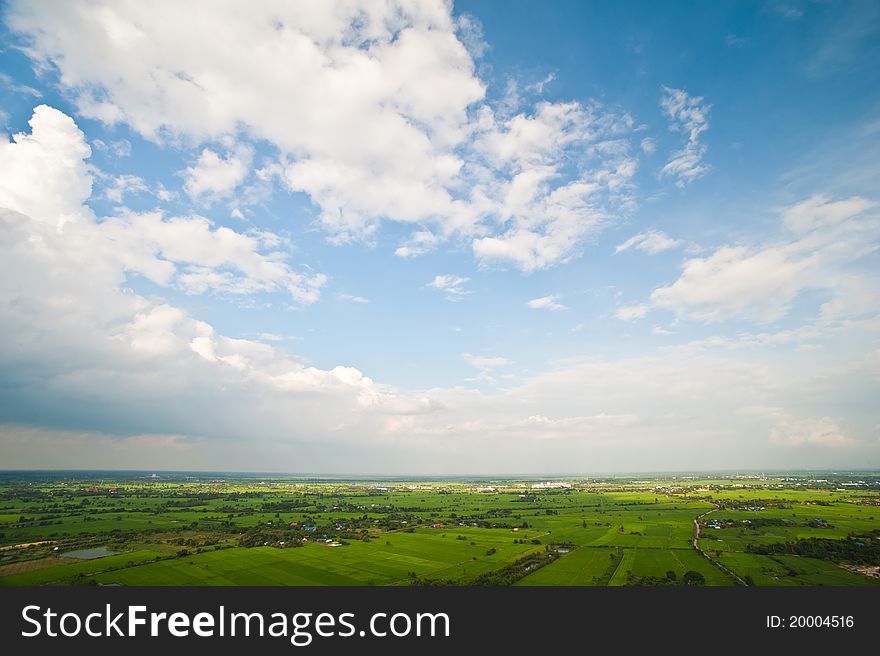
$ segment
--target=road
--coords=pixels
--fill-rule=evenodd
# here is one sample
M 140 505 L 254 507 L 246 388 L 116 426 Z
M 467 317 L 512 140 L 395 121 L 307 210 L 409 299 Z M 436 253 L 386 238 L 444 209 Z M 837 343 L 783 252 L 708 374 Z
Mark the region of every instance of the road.
M 719 509 L 716 507 L 697 516 L 694 520 L 694 536 L 692 540 L 692 545 L 696 551 L 704 557 L 716 567 L 734 579 L 739 585 L 748 586 L 745 580 L 713 558 L 699 546 L 700 528 L 700 520 L 706 515 Z

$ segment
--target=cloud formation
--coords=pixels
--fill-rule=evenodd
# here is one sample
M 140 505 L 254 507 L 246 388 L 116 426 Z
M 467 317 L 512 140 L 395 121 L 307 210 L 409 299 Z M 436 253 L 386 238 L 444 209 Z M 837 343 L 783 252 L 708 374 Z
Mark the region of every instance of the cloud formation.
M 798 296 L 809 291 L 822 291 L 832 296 L 822 307 L 836 315 L 853 316 L 877 306 L 876 284 L 851 266 L 878 250 L 880 221 L 872 201 L 858 197 L 836 201 L 817 195 L 782 210 L 781 215 L 783 238 L 778 243 L 767 245 L 724 245 L 705 257 L 696 257 L 685 260 L 681 276 L 672 284 L 659 287 L 650 294 L 650 301 L 654 307 L 672 310 L 678 317 L 715 322 L 737 317 L 766 322 L 773 321 L 785 316 Z
M 633 249 L 639 250 L 653 255 L 676 247 L 682 243 L 681 240 L 673 239 L 661 231 L 655 230 L 650 230 L 645 232 L 641 232 L 626 240 L 615 248 L 615 253 L 618 253 Z
M 375 3 L 340 0 L 309 5 L 257 3 L 244 15 L 234 3 L 212 2 L 208 11 L 199 3 L 145 5 L 104 1 L 88 4 L 13 3 L 8 13 L 8 25 L 28 39 L 28 52 L 44 70 L 56 70 L 61 87 L 72 96 L 80 115 L 112 124 L 125 123 L 145 138 L 161 144 L 205 144 L 195 162 L 184 171 L 186 193 L 206 203 L 229 196 L 247 173 L 250 161 L 248 142 L 266 142 L 277 150 L 277 178 L 292 191 L 305 193 L 318 208 L 320 225 L 332 241 L 372 240 L 383 220 L 415 225 L 411 239 L 396 250 L 400 257 L 414 257 L 432 250 L 439 241 L 454 238 L 470 244 L 479 262 L 536 271 L 576 257 L 586 239 L 632 207 L 632 180 L 638 161 L 630 151 L 631 117 L 604 109 L 597 103 L 541 102 L 531 108 L 503 102 L 494 107 L 485 100 L 486 83 L 476 74 L 473 19 L 452 16 L 450 4 L 444 1 Z M 238 143 L 231 153 L 218 153 L 210 143 Z
M 45 105 L 35 108 L 29 130 L 0 141 L 0 459 L 7 466 L 232 468 L 393 473 L 540 472 L 776 466 L 799 467 L 876 462 L 879 309 L 876 267 L 880 221 L 874 201 L 853 192 L 796 196 L 764 233 L 689 230 L 713 222 L 697 215 L 679 223 L 642 231 L 609 250 L 606 242 L 576 268 L 546 271 L 578 257 L 603 230 L 636 212 L 638 159 L 652 155 L 660 142 L 611 101 L 534 99 L 553 76 L 530 86 L 512 82 L 503 98 L 488 96 L 479 25 L 444 2 L 255 3 L 244 13 L 236 3 L 154 4 L 97 1 L 89 3 L 11 3 L 6 15 L 45 81 L 72 102 L 71 116 Z M 660 176 L 684 187 L 707 172 L 708 104 L 682 90 L 664 88 L 662 110 L 682 142 Z M 391 255 L 393 267 L 414 273 L 387 297 L 378 284 L 361 285 L 365 258 Z M 395 241 L 348 258 L 319 241 L 376 243 L 391 233 Z M 141 154 L 161 151 L 156 161 L 175 159 L 162 186 Z M 715 246 L 687 250 L 677 271 L 670 250 L 710 235 Z M 315 250 L 318 272 L 295 261 L 303 242 Z M 332 304 L 317 304 L 329 284 L 324 272 L 337 275 Z M 669 253 L 659 258 L 610 257 L 610 252 Z M 155 200 L 177 209 L 131 210 Z M 296 334 L 306 336 L 299 354 L 288 350 Z M 237 311 L 244 303 L 262 305 L 244 319 Z M 370 290 L 371 305 L 344 290 Z M 377 314 L 380 324 L 361 324 L 351 318 Z M 102 136 L 88 142 L 77 123 Z
M 565 305 L 558 303 L 559 295 L 549 295 L 542 297 L 532 299 L 527 302 L 528 307 L 532 309 L 556 311 L 560 311 L 568 309 Z
M 239 146 L 236 150 L 224 157 L 209 148 L 203 149 L 194 165 L 186 168 L 182 173 L 185 179 L 184 189 L 189 196 L 196 200 L 205 200 L 209 202 L 230 196 L 233 192 L 244 180 L 247 174 L 252 154 L 248 147 Z
M 703 97 L 690 95 L 684 90 L 663 86 L 660 106 L 669 123 L 669 130 L 682 133 L 686 136 L 685 146 L 673 153 L 660 172 L 661 177 L 675 177 L 677 187 L 682 188 L 707 173 L 710 167 L 705 162 L 707 147 L 701 140 L 701 136 L 709 127 L 708 116 L 711 106 L 706 104 Z
M 445 293 L 447 299 L 451 301 L 459 301 L 469 292 L 464 289 L 465 283 L 469 282 L 471 278 L 449 274 L 442 274 L 436 276 L 427 286 Z

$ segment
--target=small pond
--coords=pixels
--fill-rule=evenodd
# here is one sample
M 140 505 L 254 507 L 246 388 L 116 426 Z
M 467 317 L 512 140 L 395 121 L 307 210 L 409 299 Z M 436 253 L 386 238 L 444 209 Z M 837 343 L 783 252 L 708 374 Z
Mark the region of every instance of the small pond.
M 96 547 L 92 548 L 78 550 L 62 553 L 61 556 L 65 557 L 89 560 L 109 556 L 118 553 L 107 549 L 106 547 Z

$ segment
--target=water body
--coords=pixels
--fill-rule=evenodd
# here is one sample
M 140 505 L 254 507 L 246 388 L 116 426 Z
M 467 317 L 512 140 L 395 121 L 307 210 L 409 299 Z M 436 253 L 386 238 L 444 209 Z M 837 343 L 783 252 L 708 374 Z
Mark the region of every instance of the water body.
M 95 559 L 116 554 L 116 552 L 109 550 L 105 547 L 96 547 L 93 548 L 78 550 L 62 553 L 60 556 L 87 560 Z

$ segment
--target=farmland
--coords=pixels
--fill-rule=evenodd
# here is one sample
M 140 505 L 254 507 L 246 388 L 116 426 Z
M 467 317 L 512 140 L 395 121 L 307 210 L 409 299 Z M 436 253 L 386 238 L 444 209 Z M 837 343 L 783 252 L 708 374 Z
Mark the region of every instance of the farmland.
M 809 585 L 877 585 L 880 560 L 880 474 L 670 475 L 503 480 L 323 480 L 271 475 L 87 472 L 49 473 L 8 472 L 0 475 L 0 586 L 45 585 L 339 585 L 513 585 L 530 586 Z

